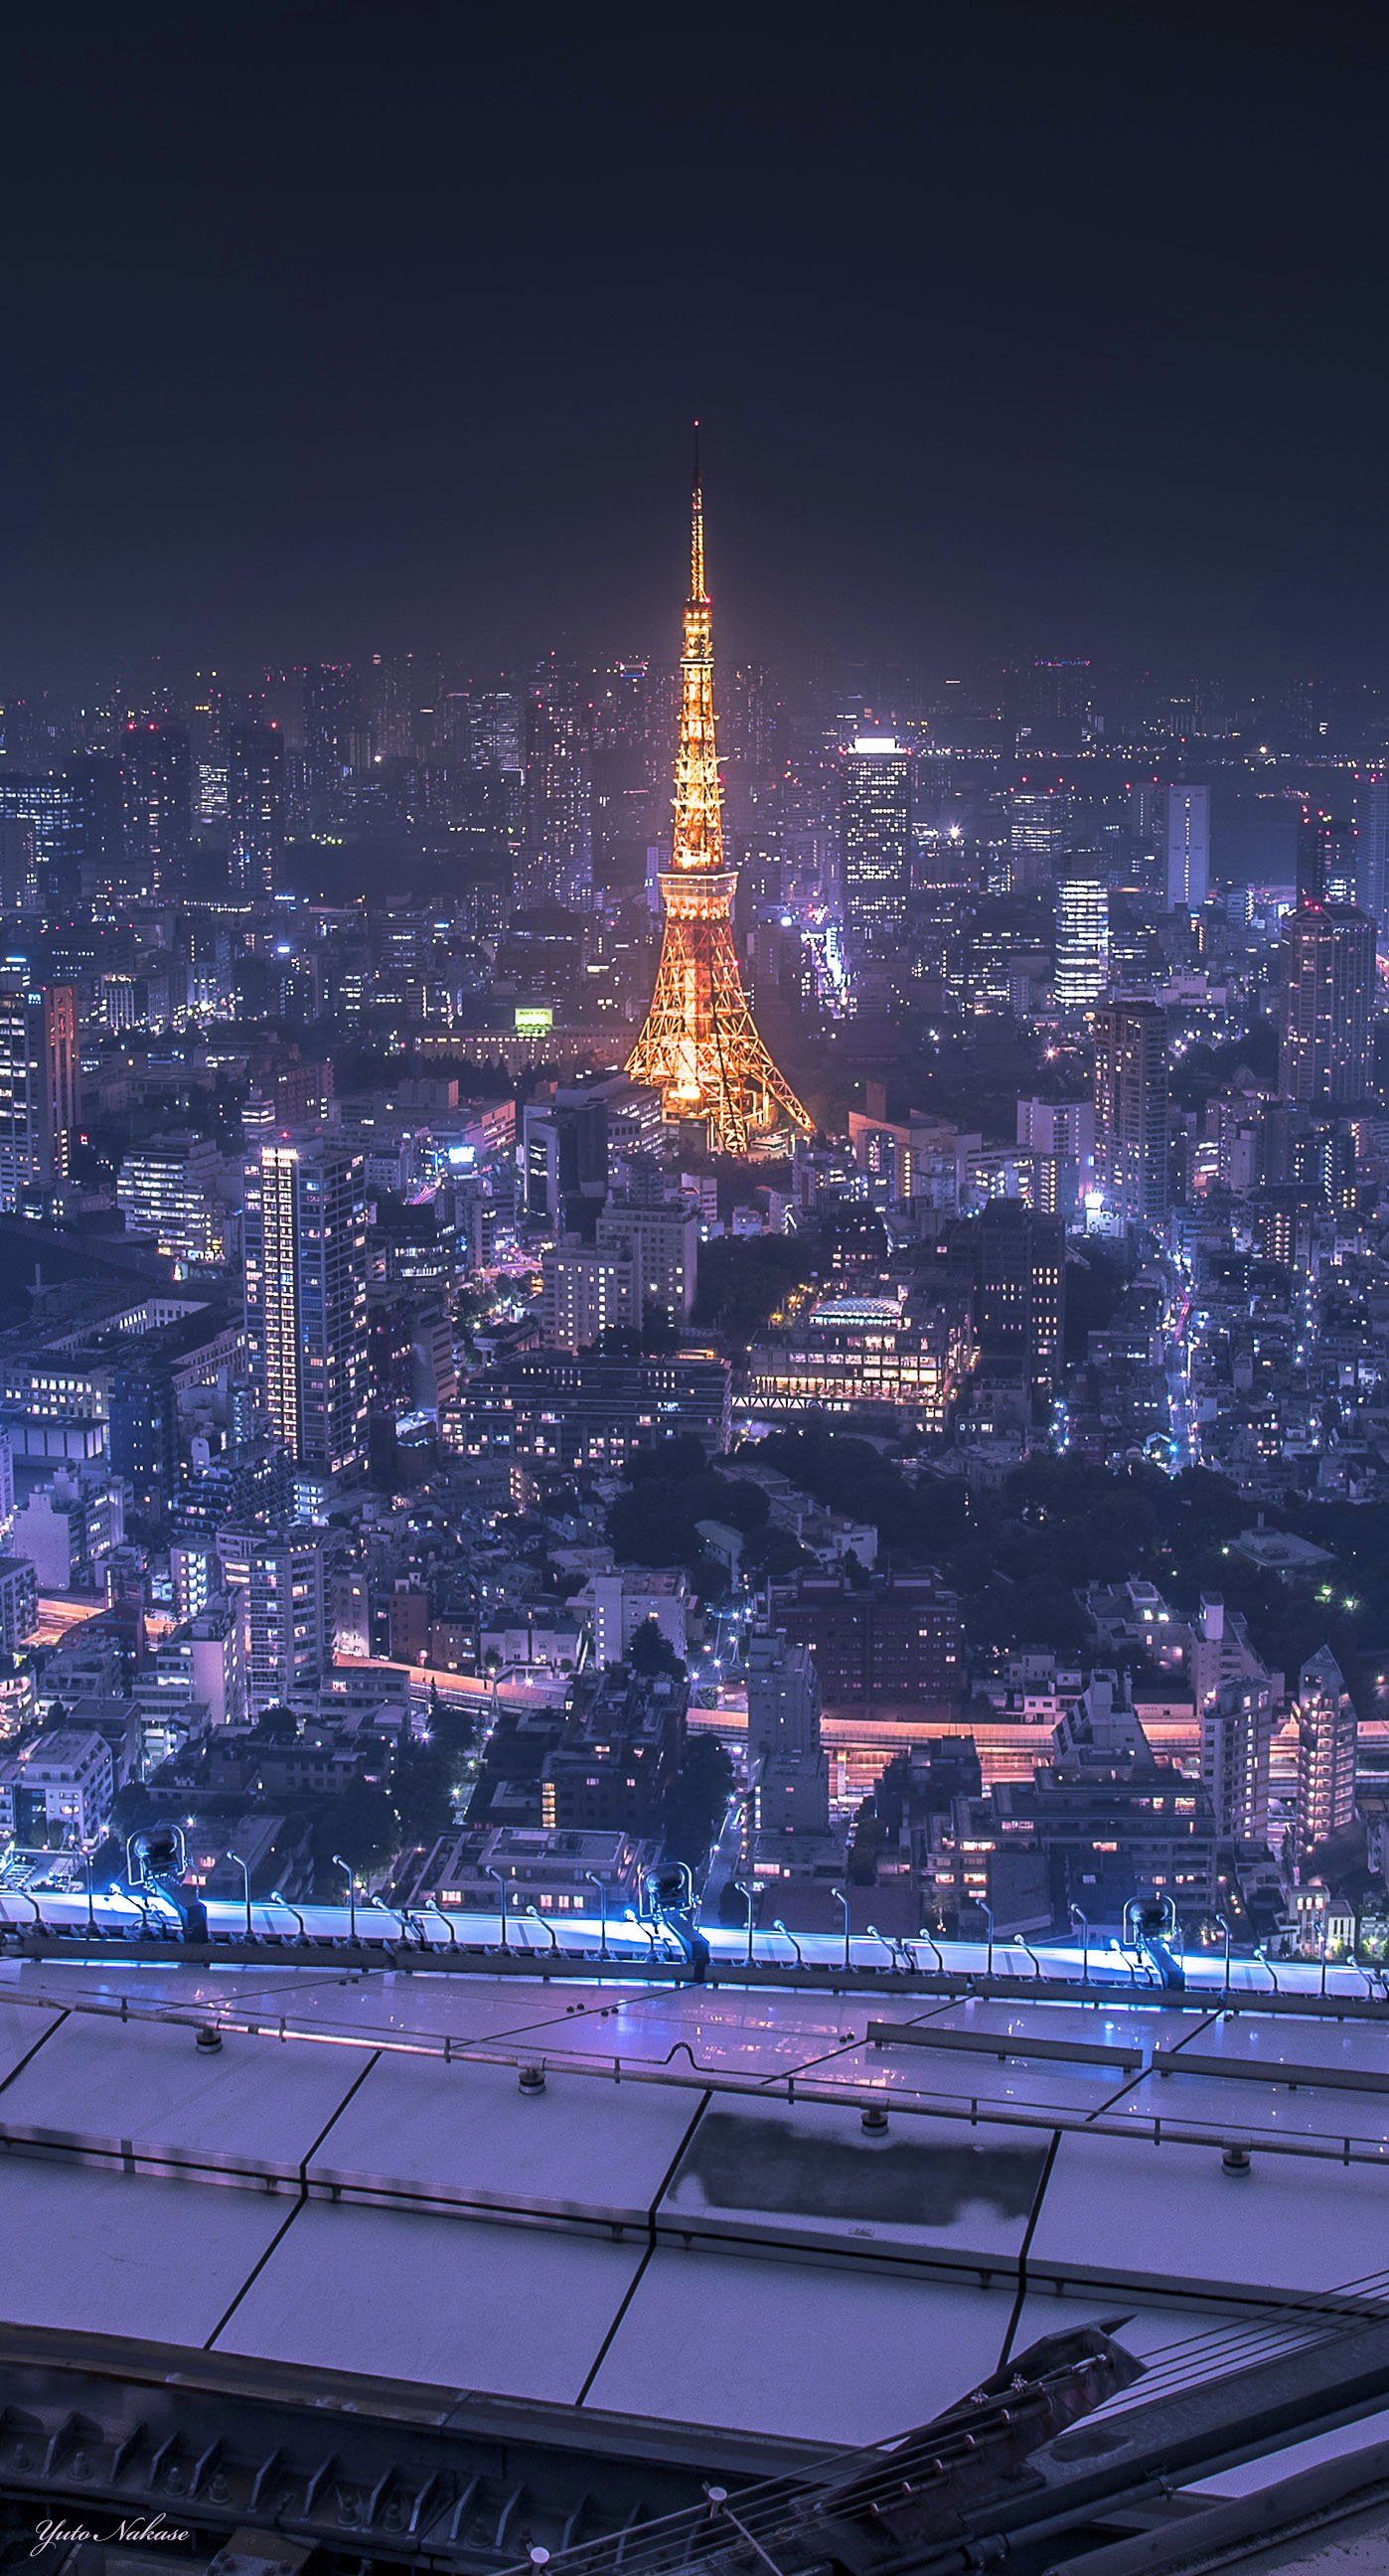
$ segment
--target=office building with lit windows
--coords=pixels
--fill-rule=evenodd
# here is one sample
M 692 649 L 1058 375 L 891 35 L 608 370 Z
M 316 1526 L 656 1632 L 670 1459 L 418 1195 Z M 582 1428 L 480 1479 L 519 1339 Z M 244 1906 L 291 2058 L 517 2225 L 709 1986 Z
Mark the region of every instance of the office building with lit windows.
M 1168 910 L 1198 912 L 1205 903 L 1209 892 L 1210 820 L 1210 787 L 1176 782 L 1167 790 L 1166 874 Z
M 973 1356 L 967 1300 L 946 1300 L 915 1311 L 901 1292 L 891 1295 L 844 1295 L 824 1298 L 797 1317 L 781 1334 L 767 1337 L 748 1354 L 748 1399 L 753 1410 L 779 1415 L 814 1407 L 838 1414 L 883 1408 L 914 1417 L 925 1430 L 942 1431 Z
M 1097 877 L 1077 876 L 1064 879 L 1058 887 L 1056 925 L 1055 996 L 1058 1009 L 1065 1014 L 1089 1011 L 1109 980 L 1109 891 Z
M 13 1213 L 29 1192 L 50 1188 L 66 1179 L 77 1125 L 77 1044 L 75 998 L 71 985 L 32 986 L 24 974 L 0 976 L 0 1212 Z
M 351 1475 L 365 1459 L 367 1400 L 366 1247 L 363 1159 L 349 1147 L 323 1137 L 279 1138 L 263 1143 L 245 1164 L 244 1240 L 246 1325 L 264 1411 L 298 1466 L 330 1481 Z
M 235 729 L 230 737 L 227 804 L 230 882 L 233 892 L 254 897 L 272 897 L 279 881 L 285 846 L 284 747 L 277 727 L 254 725 Z
M 882 947 L 899 938 L 905 928 L 911 877 L 911 760 L 893 737 L 859 736 L 842 758 L 841 835 L 841 875 L 845 935 L 856 949 Z
M 175 1131 L 134 1146 L 120 1164 L 115 1192 L 128 1234 L 152 1239 L 159 1254 L 174 1261 L 176 1277 L 188 1269 L 221 1261 L 225 1247 L 225 1217 L 216 1195 L 222 1159 L 215 1143 L 188 1131 Z
M 1168 1197 L 1168 1097 L 1167 1025 L 1164 1012 L 1152 1001 L 1119 998 L 1097 1012 L 1095 1023 L 1095 1124 L 1096 1178 L 1110 1214 L 1118 1223 L 1160 1225 L 1166 1217 Z
M 268 1707 L 287 1703 L 296 1691 L 315 1690 L 331 1668 L 334 1642 L 330 1611 L 325 1532 L 296 1524 L 282 1531 L 229 1527 L 216 1533 L 216 1554 L 224 1586 L 241 1626 L 248 1713 L 254 1717 Z
M 1375 925 L 1368 915 L 1353 907 L 1312 902 L 1302 903 L 1284 917 L 1282 928 L 1283 1023 L 1280 1056 L 1280 1092 L 1289 1100 L 1306 1103 L 1352 1101 L 1366 1096 L 1371 1080 L 1372 1012 L 1375 977 Z

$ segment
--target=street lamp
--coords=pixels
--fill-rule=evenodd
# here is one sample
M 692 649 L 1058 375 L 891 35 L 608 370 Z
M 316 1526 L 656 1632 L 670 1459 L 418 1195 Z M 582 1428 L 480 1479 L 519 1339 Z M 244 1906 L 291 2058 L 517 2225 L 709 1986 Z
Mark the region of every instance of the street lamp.
M 304 1914 L 284 1896 L 282 1892 L 271 1889 L 271 1902 L 280 1906 L 291 1913 L 296 1922 L 298 1938 L 302 1940 L 307 1938 Z
M 533 1903 L 527 1903 L 525 1910 L 526 1914 L 537 1921 L 548 1935 L 553 1953 L 558 1951 L 560 1947 L 554 1926 Z
M 246 1937 L 249 1941 L 253 1936 L 252 1908 L 249 1865 L 242 1856 L 229 1849 L 223 1855 L 240 1867 L 243 1876 Z
M 441 1920 L 448 1935 L 450 1948 L 456 1948 L 458 1939 L 456 1926 L 439 1904 L 437 1898 L 431 1897 L 426 1902 L 426 1909 Z
M 148 1925 L 148 1915 L 144 1904 L 130 1890 L 123 1888 L 116 1882 L 111 1882 L 106 1892 L 109 1899 L 128 1902 Z
M 343 1856 L 334 1854 L 331 1858 L 334 1865 L 343 1871 L 347 1880 L 349 1903 L 349 1937 L 354 1947 L 357 1940 L 355 1871 L 353 1867 Z
M 374 1893 L 369 1896 L 368 1902 L 375 1909 L 385 1912 L 396 1920 L 399 1926 L 402 1945 L 409 1946 L 410 1937 L 408 1917 L 402 1910 L 388 1905 L 385 1899 L 378 1893 Z
M 781 1919 L 777 1917 L 773 1928 L 785 1938 L 793 1949 L 798 1969 L 803 1968 L 804 1962 L 801 1944 Z
M 842 1888 L 836 1887 L 830 1891 L 842 1908 L 844 1921 L 843 1926 L 843 1963 L 846 1970 L 851 1966 L 850 1905 L 846 1891 Z
M 754 1935 L 755 1911 L 757 1891 L 754 1885 L 734 1881 L 735 1890 L 744 1898 L 746 1909 L 746 1960 L 750 1967 L 754 1961 Z
M 500 1931 L 500 1948 L 505 1952 L 510 1949 L 507 1907 L 507 1883 L 503 1873 L 488 1866 L 485 1872 L 499 1887 Z
M 606 1961 L 609 1955 L 607 1944 L 607 1891 L 606 1884 L 598 1873 L 586 1870 L 584 1879 L 598 1890 L 600 1910 L 600 1959 Z
M 1068 1909 L 1071 1922 L 1080 1926 L 1082 1934 L 1082 1985 L 1087 1987 L 1089 1980 L 1088 1968 L 1089 1954 L 1090 1930 L 1089 1919 L 1079 1906 L 1072 1903 Z
M 1222 1914 L 1216 1913 L 1214 1920 L 1224 1939 L 1224 1991 L 1228 1994 L 1231 1982 L 1231 1928 L 1227 1919 Z

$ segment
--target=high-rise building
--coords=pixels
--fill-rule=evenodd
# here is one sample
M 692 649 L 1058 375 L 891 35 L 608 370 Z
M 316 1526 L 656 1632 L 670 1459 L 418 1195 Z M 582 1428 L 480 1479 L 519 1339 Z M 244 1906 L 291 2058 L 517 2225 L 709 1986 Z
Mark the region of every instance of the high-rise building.
M 529 878 L 538 896 L 569 908 L 585 908 L 592 894 L 593 841 L 589 695 L 578 674 L 564 669 L 552 658 L 537 675 L 527 698 L 525 718 L 525 828 Z
M 1072 800 L 1063 789 L 1045 790 L 1023 787 L 1008 793 L 1005 800 L 1008 818 L 1008 844 L 1012 889 L 1022 891 L 1050 886 L 1058 873 L 1071 821 Z
M 0 773 L 0 825 L 27 826 L 32 836 L 31 857 L 35 899 L 31 901 L 22 891 L 24 879 L 7 889 L 5 909 L 69 910 L 85 903 L 108 900 L 126 887 L 125 824 L 121 770 L 115 761 L 97 759 L 73 764 L 58 777 Z M 22 860 L 22 846 L 15 844 L 14 860 Z
M 1353 820 L 1339 819 L 1309 803 L 1303 805 L 1298 821 L 1296 846 L 1297 900 L 1299 908 L 1327 904 L 1354 905 L 1358 892 L 1358 854 L 1356 825 Z
M 344 1144 L 316 1136 L 297 1140 L 281 1136 L 260 1146 L 245 1166 L 244 1266 L 246 1322 L 265 1413 L 298 1466 L 328 1481 L 347 1475 L 362 1465 L 366 1447 L 367 1387 L 366 1240 L 363 1157 Z
M 1152 1001 L 1120 998 L 1098 1010 L 1095 1023 L 1095 1120 L 1097 1181 L 1112 1216 L 1121 1223 L 1161 1225 L 1166 1216 L 1168 1192 L 1168 1069 L 1166 1017 Z
M 1373 918 L 1382 936 L 1389 916 L 1389 778 L 1381 772 L 1372 772 L 1359 783 L 1355 801 L 1358 857 L 1357 903 Z
M 1063 879 L 1058 887 L 1056 924 L 1055 993 L 1058 1010 L 1067 1013 L 1088 1011 L 1109 980 L 1109 900 L 1107 887 L 1095 877 L 1077 876 Z
M 813 1124 L 766 1051 L 744 991 L 731 918 L 737 871 L 725 865 L 714 709 L 711 603 L 705 585 L 702 491 L 696 464 L 692 501 L 690 593 L 686 604 L 671 866 L 658 877 L 665 918 L 660 962 L 648 1017 L 625 1068 L 633 1079 L 660 1090 L 665 1118 L 700 1123 L 719 1151 L 744 1156 L 757 1135 L 786 1139 Z
M 859 735 L 841 758 L 841 875 L 845 931 L 851 946 L 860 951 L 887 947 L 900 939 L 905 928 L 911 880 L 912 821 L 910 756 L 892 736 Z
M 1375 979 L 1375 927 L 1369 916 L 1352 906 L 1337 906 L 1312 900 L 1285 915 L 1282 927 L 1283 1026 L 1280 1054 L 1280 1090 L 1285 1098 L 1304 1103 L 1351 1101 L 1365 1097 L 1370 1087 L 1372 1052 L 1372 1011 Z
M 312 664 L 305 668 L 303 690 L 304 774 L 311 795 L 329 801 L 341 788 L 354 767 L 361 728 L 360 692 L 356 673 L 350 665 Z
M 1268 1836 L 1271 1745 L 1273 1728 L 1272 1693 L 1268 1679 L 1246 1674 L 1219 1684 L 1209 1705 L 1201 1710 L 1201 1777 L 1210 1797 L 1218 1833 L 1225 1839 L 1263 1842 Z
M 273 1705 L 287 1703 L 296 1691 L 316 1690 L 332 1666 L 333 1640 L 326 1558 L 327 1534 L 317 1527 L 294 1525 L 281 1531 L 227 1527 L 217 1533 L 216 1548 L 224 1586 L 241 1620 L 247 1711 L 254 1717 Z
M 1061 1217 L 1038 1213 L 1017 1199 L 991 1199 L 979 1220 L 976 1325 L 981 1361 L 1017 1368 L 1035 1398 L 1051 1390 L 1060 1368 L 1064 1327 L 1065 1231 Z
M 33 986 L 24 975 L 0 975 L 0 1212 L 14 1212 L 28 1191 L 51 1187 L 67 1178 L 77 1125 L 77 1048 L 75 995 L 69 984 Z
M 1298 1686 L 1298 1756 L 1295 1837 L 1299 1851 L 1306 1852 L 1353 1821 L 1357 1740 L 1356 1712 L 1339 1667 L 1329 1647 L 1324 1647 L 1301 1667 Z
M 1176 782 L 1167 790 L 1167 901 L 1169 909 L 1196 912 L 1203 908 L 1209 894 L 1210 868 L 1210 787 Z
M 747 1745 L 750 1766 L 770 1756 L 819 1756 L 821 1749 L 821 1687 L 814 1654 L 803 1637 L 791 1642 L 783 1628 L 773 1633 L 755 1633 L 746 1641 L 745 1662 L 747 1689 Z
M 122 740 L 127 883 L 136 894 L 156 894 L 179 890 L 185 877 L 192 844 L 191 746 L 186 731 L 163 723 L 130 723 Z
M 216 1195 L 223 1165 L 216 1143 L 185 1130 L 158 1135 L 130 1148 L 117 1173 L 116 1196 L 129 1234 L 153 1239 L 159 1253 L 176 1263 L 176 1275 L 223 1259 L 226 1219 Z
M 234 893 L 267 898 L 275 892 L 281 873 L 285 844 L 284 753 L 280 731 L 266 724 L 234 728 L 229 745 L 227 801 L 230 879 Z

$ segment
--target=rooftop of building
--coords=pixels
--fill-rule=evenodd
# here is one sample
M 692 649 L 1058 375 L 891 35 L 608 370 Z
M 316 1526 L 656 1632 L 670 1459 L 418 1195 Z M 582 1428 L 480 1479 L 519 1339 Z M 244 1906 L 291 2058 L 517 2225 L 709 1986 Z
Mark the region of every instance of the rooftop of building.
M 1365 2275 L 1389 2207 L 1389 2130 L 1381 2019 L 1337 2019 L 1315 1998 L 1164 1996 L 1117 1984 L 1100 2004 L 917 1990 L 884 1974 L 855 1993 L 835 1981 L 828 1944 L 801 1990 L 640 1982 L 630 1967 L 590 1975 L 549 1982 L 539 1953 L 498 1973 L 402 1976 L 399 1949 L 382 1972 L 296 1970 L 282 1949 L 261 1970 L 99 1960 L 11 1964 L 0 2012 L 5 2138 L 0 2195 L 13 2211 L 0 2321 L 195 2353 L 233 2353 L 304 2377 L 346 2372 L 409 2389 L 572 2409 L 573 2441 L 614 2413 L 641 2419 L 652 2444 L 697 2422 L 715 2450 L 736 2433 L 766 2453 L 885 2441 L 950 2406 L 1042 2333 L 1103 2318 L 1154 2385 L 1202 2384 L 1270 2352 L 1309 2348 L 1387 2312 L 1383 2275 Z M 1235 2134 L 1251 2162 L 1231 2169 Z

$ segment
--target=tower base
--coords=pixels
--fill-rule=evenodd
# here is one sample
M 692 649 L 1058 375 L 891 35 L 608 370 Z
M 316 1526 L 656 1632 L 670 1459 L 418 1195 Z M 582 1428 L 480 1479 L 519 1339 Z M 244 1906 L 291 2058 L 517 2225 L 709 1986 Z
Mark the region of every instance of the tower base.
M 625 1068 L 632 1078 L 660 1089 L 667 1119 L 702 1119 L 715 1150 L 746 1156 L 753 1135 L 788 1127 L 808 1134 L 813 1122 L 773 1062 L 758 1031 L 743 986 L 731 922 L 735 872 L 691 869 L 666 871 L 659 879 L 665 914 L 662 950 L 649 1015 Z

